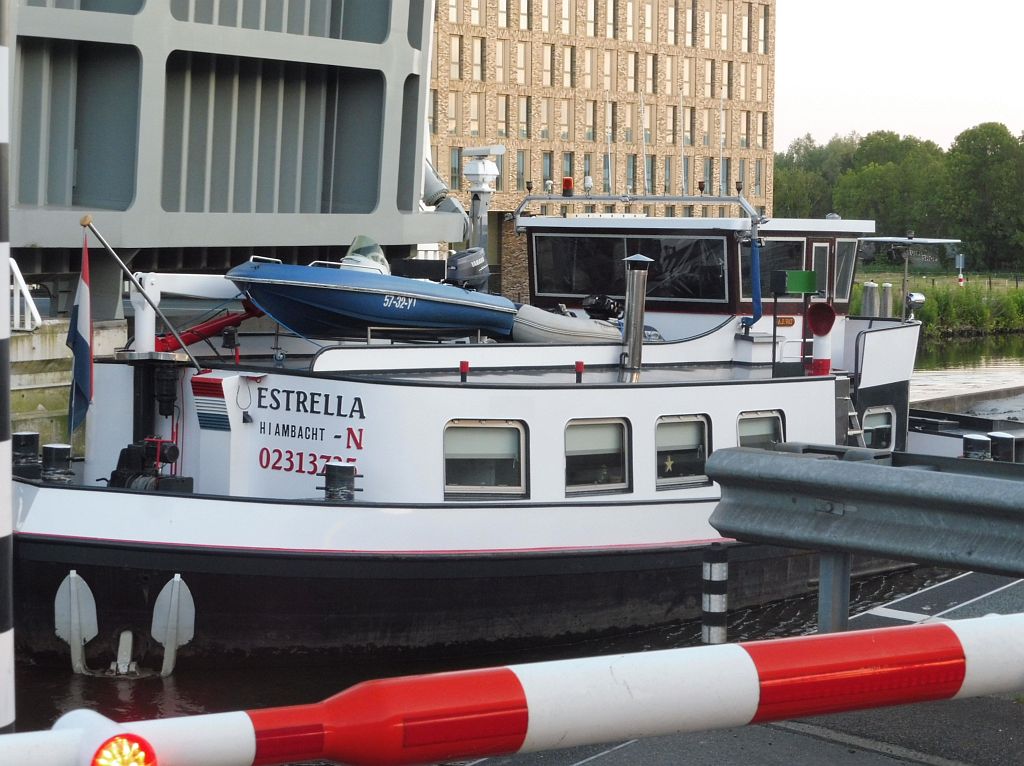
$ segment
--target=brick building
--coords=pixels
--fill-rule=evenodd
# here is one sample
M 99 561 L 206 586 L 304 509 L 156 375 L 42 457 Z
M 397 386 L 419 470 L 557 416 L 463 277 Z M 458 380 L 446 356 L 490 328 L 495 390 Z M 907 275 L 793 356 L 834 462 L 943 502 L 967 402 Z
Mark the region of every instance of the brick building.
M 465 199 L 462 148 L 500 143 L 506 147 L 494 196 L 490 251 L 508 256 L 510 227 L 497 225 L 526 193 L 527 181 L 540 193 L 549 179 L 558 190 L 562 176 L 573 176 L 579 190 L 586 175 L 592 177 L 595 193 L 698 194 L 698 181 L 704 181 L 708 193 L 734 194 L 737 181 L 752 204 L 770 214 L 772 200 L 775 0 L 437 0 L 428 106 L 431 153 L 437 170 Z M 667 211 L 679 215 L 734 215 L 738 212 L 702 205 Z

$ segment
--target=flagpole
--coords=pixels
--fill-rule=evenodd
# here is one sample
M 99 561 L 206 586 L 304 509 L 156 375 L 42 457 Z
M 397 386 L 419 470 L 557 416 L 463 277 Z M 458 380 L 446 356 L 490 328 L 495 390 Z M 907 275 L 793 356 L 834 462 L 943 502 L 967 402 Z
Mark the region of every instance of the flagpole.
M 202 372 L 202 367 L 190 351 L 177 331 L 131 271 L 97 229 L 94 224 L 91 215 L 84 215 L 80 221 L 81 226 L 92 231 L 104 248 L 112 257 L 133 285 L 159 317 L 178 342 L 182 350 L 188 357 L 197 372 Z

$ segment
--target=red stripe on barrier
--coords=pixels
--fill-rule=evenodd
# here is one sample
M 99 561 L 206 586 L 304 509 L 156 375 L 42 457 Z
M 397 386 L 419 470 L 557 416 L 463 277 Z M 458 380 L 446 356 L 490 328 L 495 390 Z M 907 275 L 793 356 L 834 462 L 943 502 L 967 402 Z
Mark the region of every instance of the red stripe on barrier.
M 421 764 L 456 758 L 478 757 L 517 752 L 523 745 L 529 721 L 525 694 L 516 675 L 507 668 L 490 669 L 388 679 L 362 683 L 317 705 L 248 711 L 256 732 L 257 750 L 255 765 L 287 762 L 273 759 L 285 748 L 311 741 L 301 728 L 321 723 L 325 733 L 320 753 L 304 752 L 303 759 L 319 758 L 353 764 Z M 290 727 L 296 732 L 294 742 L 279 735 Z M 268 749 L 271 742 L 277 750 Z
M 961 689 L 965 672 L 964 651 L 956 634 L 945 624 L 865 631 L 740 644 L 752 658 L 758 671 L 760 683 L 760 700 L 752 723 L 898 704 L 950 698 Z
M 257 729 L 256 734 L 256 754 L 253 762 L 254 766 L 265 764 L 277 764 L 292 760 L 307 760 L 318 757 L 323 753 L 325 737 L 324 727 L 320 724 L 308 724 L 275 728 Z

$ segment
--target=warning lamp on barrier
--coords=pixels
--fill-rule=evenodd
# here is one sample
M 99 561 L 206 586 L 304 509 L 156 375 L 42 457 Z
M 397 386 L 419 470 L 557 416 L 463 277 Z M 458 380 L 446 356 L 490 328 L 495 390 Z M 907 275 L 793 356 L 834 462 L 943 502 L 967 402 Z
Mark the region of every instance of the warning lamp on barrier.
M 124 732 L 110 737 L 99 747 L 88 766 L 159 766 L 153 749 L 147 741 L 141 737 L 132 733 Z

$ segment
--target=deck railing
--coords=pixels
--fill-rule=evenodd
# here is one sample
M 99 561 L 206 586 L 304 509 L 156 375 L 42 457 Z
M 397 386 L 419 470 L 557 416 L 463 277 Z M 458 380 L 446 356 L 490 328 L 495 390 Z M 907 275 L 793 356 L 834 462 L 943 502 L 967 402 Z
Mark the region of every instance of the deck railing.
M 11 330 L 31 332 L 42 324 L 41 317 L 19 267 L 12 257 L 10 262 L 11 284 Z

